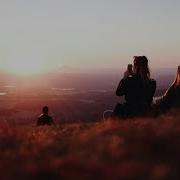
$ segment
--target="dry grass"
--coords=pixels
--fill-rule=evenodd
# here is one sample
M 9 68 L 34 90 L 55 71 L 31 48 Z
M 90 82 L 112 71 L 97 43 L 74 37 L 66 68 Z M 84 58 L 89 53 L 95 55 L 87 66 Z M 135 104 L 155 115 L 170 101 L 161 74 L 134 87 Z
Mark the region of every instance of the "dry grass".
M 180 164 L 180 114 L 177 110 L 171 113 L 154 119 L 147 119 L 140 118 L 123 121 L 113 120 L 102 121 L 97 123 L 79 124 L 78 123 L 57 125 L 52 127 L 38 127 L 26 125 L 17 125 L 9 124 L 3 121 L 0 125 L 0 179 L 79 179 L 139 179 L 148 179 L 152 180 L 167 179 L 180 179 L 180 174 L 179 170 Z

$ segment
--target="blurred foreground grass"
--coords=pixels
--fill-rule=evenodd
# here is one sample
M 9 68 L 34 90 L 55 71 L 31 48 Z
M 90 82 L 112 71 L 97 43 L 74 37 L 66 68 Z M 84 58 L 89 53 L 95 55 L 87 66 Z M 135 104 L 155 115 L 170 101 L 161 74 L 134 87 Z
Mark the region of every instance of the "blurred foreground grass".
M 75 179 L 79 180 L 84 179 L 146 179 L 154 180 L 159 179 L 180 179 L 180 112 L 175 111 L 157 118 L 140 118 L 121 121 L 117 120 L 112 120 L 102 121 L 95 123 L 84 123 L 62 124 L 50 127 L 38 127 L 31 125 L 21 125 L 9 124 L 4 121 L 0 123 L 0 179 Z

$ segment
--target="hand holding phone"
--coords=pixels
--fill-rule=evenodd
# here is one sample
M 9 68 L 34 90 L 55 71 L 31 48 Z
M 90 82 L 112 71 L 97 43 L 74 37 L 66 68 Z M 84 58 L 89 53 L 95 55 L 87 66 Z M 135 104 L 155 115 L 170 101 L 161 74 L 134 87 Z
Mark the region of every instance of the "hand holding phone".
M 128 64 L 126 72 L 124 74 L 124 78 L 128 78 L 126 77 L 131 76 L 133 75 L 133 68 L 132 64 Z
M 132 64 L 128 64 L 127 69 L 128 72 L 131 73 L 133 72 L 133 68 Z

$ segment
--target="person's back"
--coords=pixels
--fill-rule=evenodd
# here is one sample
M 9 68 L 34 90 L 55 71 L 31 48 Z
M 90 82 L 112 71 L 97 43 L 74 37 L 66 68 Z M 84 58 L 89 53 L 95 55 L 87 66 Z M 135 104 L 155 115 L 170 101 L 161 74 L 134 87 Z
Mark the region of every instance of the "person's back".
M 43 111 L 42 109 L 43 113 L 38 117 L 37 124 L 38 126 L 43 125 L 52 125 L 53 124 L 53 120 L 51 116 L 48 115 L 48 107 L 47 106 L 43 107 Z
M 180 106 L 180 85 L 175 87 L 174 97 L 175 101 L 174 102 L 174 106 L 179 108 Z
M 125 99 L 128 104 L 136 104 L 138 99 L 140 98 L 140 83 L 136 77 L 135 76 L 131 76 L 121 80 L 118 87 L 116 91 L 116 95 L 119 96 L 125 96 Z
M 122 79 L 116 91 L 116 95 L 119 96 L 125 96 L 126 104 L 126 108 L 129 112 L 128 114 L 136 115 L 141 114 L 143 114 L 147 112 L 151 106 L 151 105 L 156 88 L 156 81 L 152 79 L 147 80 L 149 81 L 144 82 L 141 78 L 141 77 L 134 75 L 136 76 L 127 77 L 126 79 Z
M 119 96 L 125 96 L 126 103 L 122 105 L 120 104 L 117 105 L 114 111 L 114 114 L 119 114 L 123 116 L 136 115 L 141 115 L 146 114 L 150 111 L 153 98 L 156 88 L 156 81 L 150 78 L 150 74 L 148 65 L 148 61 L 146 57 L 144 56 L 138 56 L 140 57 L 135 57 L 134 62 L 134 75 L 131 75 L 123 78 L 120 82 L 118 87 L 116 91 L 116 95 Z
M 53 121 L 51 116 L 45 114 L 41 114 L 38 118 L 38 125 L 51 125 Z
M 140 96 L 139 100 L 138 100 L 141 105 L 143 105 L 148 108 L 152 105 L 153 97 L 155 93 L 156 89 L 156 81 L 153 79 L 149 79 L 145 81 L 141 79 L 140 82 L 139 87 L 140 85 L 140 89 L 139 92 Z
M 171 87 L 166 94 L 164 98 L 168 101 L 170 107 L 180 107 L 180 85 L 178 86 L 173 85 L 172 87 L 171 85 Z

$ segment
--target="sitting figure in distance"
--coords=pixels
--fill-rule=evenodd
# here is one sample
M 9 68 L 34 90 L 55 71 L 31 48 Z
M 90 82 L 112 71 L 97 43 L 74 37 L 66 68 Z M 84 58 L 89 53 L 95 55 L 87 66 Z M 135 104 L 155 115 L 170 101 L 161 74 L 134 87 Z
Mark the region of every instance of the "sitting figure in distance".
M 53 120 L 51 116 L 48 115 L 49 108 L 47 107 L 49 106 L 44 106 L 42 109 L 42 113 L 38 118 L 37 122 L 37 126 L 46 125 L 52 125 L 53 124 Z

